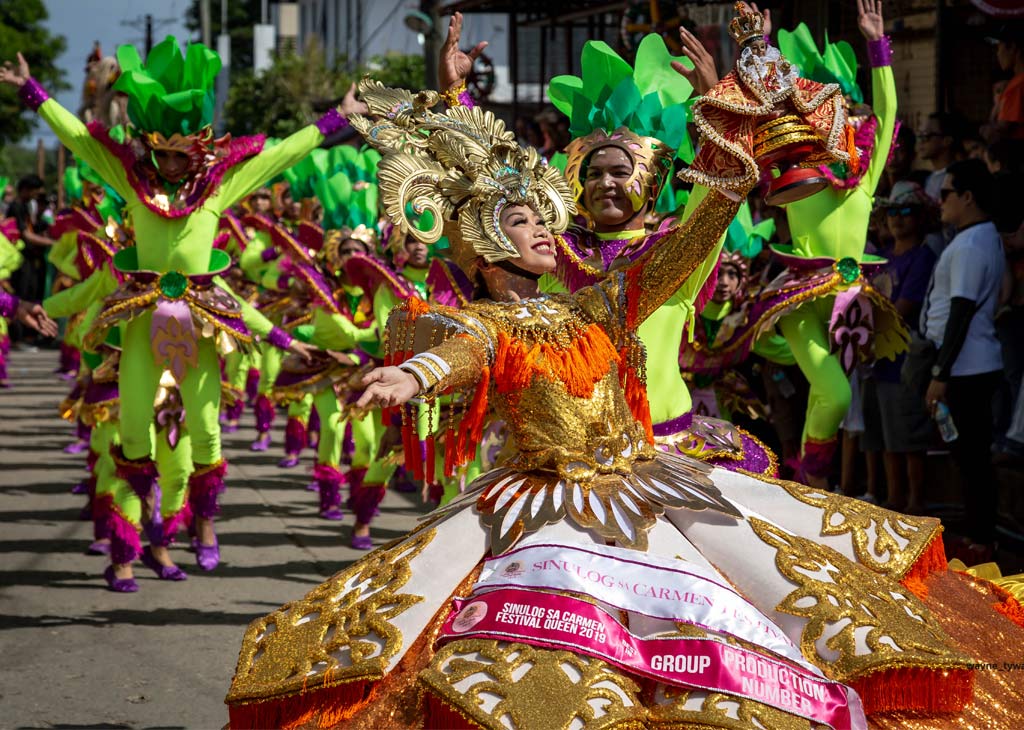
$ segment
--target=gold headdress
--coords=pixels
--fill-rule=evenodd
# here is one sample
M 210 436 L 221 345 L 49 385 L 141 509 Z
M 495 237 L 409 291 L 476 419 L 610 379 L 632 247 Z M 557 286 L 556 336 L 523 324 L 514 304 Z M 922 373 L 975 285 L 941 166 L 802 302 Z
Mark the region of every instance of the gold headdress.
M 347 227 L 325 231 L 323 245 L 319 253 L 321 259 L 332 273 L 337 272 L 340 268 L 341 258 L 340 249 L 343 242 L 350 239 L 360 242 L 365 246 L 368 253 L 373 254 L 377 253 L 378 235 L 375 230 L 360 223 L 355 229 Z
M 456 107 L 441 115 L 429 111 L 429 101 L 437 95 L 424 92 L 415 96 L 407 92 L 386 88 L 376 82 L 365 80 L 360 85 L 360 95 L 369 107 L 371 117 L 353 116 L 350 122 L 383 156 L 378 168 L 382 202 L 389 219 L 406 231 L 414 231 L 417 239 L 429 244 L 448 232 L 452 257 L 462 266 L 481 256 L 489 263 L 520 256 L 517 249 L 500 228 L 500 214 L 506 206 L 520 204 L 531 205 L 555 234 L 566 229 L 575 210 L 562 172 L 547 165 L 534 149 L 523 149 L 493 114 L 478 108 Z M 425 231 L 410 219 L 411 215 L 432 214 L 433 224 Z
M 765 35 L 764 30 L 764 16 L 760 13 L 750 9 L 743 3 L 738 2 L 735 6 L 737 16 L 730 21 L 728 28 L 729 34 L 741 47 L 747 42 L 755 38 L 761 38 Z
M 654 137 L 639 136 L 625 127 L 620 127 L 609 133 L 602 129 L 598 129 L 582 137 L 574 139 L 566 149 L 567 160 L 565 174 L 572 188 L 573 199 L 580 204 L 584 193 L 583 177 L 585 173 L 584 166 L 591 154 L 604 147 L 615 147 L 624 151 L 633 164 L 633 170 L 624 188 L 631 202 L 634 211 L 639 211 L 646 202 L 656 200 L 667 174 L 670 170 L 675 151 Z

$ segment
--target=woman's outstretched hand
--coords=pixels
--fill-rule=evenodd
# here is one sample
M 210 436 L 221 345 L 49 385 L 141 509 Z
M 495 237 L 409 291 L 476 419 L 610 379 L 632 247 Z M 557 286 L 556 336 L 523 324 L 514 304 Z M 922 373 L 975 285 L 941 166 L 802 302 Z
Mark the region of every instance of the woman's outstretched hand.
M 316 347 L 293 338 L 287 349 L 291 352 L 300 356 L 305 362 L 310 362 L 314 353 L 318 351 Z
M 472 70 L 474 63 L 488 44 L 486 41 L 478 42 L 475 47 L 467 53 L 460 50 L 459 44 L 461 37 L 463 18 L 461 12 L 454 12 L 449 25 L 447 37 L 441 49 L 438 66 L 439 90 L 443 92 L 447 91 L 460 82 L 468 78 Z
M 865 38 L 869 41 L 879 41 L 884 35 L 884 18 L 882 12 L 882 0 L 858 0 L 858 26 Z
M 15 316 L 18 321 L 38 331 L 46 337 L 55 337 L 58 333 L 58 328 L 56 322 L 49 317 L 41 305 L 34 302 L 20 301 Z
M 369 110 L 366 104 L 356 98 L 356 86 L 353 82 L 338 108 L 341 114 L 347 119 L 356 114 L 366 114 Z
M 17 56 L 18 65 L 16 69 L 10 61 L 6 61 L 0 69 L 0 83 L 5 83 L 19 88 L 27 82 L 31 75 L 29 65 L 22 54 L 18 51 Z
M 398 406 L 406 403 L 418 394 L 420 389 L 419 383 L 413 375 L 397 367 L 390 366 L 375 369 L 366 375 L 362 381 L 364 385 L 368 386 L 357 402 L 356 407 L 360 409 L 372 407 L 380 407 L 384 408 Z
M 672 68 L 688 80 L 697 95 L 704 95 L 718 82 L 719 78 L 714 59 L 707 51 L 699 39 L 684 27 L 680 26 L 679 31 L 683 54 L 693 62 L 693 69 L 688 68 L 680 62 L 676 61 L 671 62 Z

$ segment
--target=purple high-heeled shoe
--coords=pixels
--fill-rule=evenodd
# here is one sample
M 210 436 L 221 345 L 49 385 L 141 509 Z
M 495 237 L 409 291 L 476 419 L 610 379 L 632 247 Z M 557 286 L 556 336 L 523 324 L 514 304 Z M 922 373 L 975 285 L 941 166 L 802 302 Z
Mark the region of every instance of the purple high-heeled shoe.
M 368 535 L 363 535 L 359 536 L 353 535 L 350 542 L 350 546 L 354 549 L 361 550 L 373 550 L 373 545 L 372 538 Z
M 111 545 L 109 540 L 97 540 L 90 544 L 87 550 L 87 554 L 92 555 L 109 555 L 111 550 Z
M 74 495 L 79 495 L 88 494 L 90 490 L 89 480 L 83 480 L 72 487 L 70 494 Z
M 271 434 L 268 432 L 263 434 L 255 441 L 250 445 L 250 450 L 256 452 L 264 452 L 269 448 L 271 441 Z
M 108 589 L 114 592 L 125 593 L 132 593 L 136 592 L 140 589 L 134 578 L 122 579 L 115 577 L 113 565 L 108 565 L 103 575 L 108 585 Z
M 308 484 L 307 484 L 305 490 L 313 492 L 318 492 L 320 488 L 318 482 L 314 480 Z
M 205 545 L 198 541 L 194 542 L 196 554 L 196 562 L 199 568 L 205 571 L 211 571 L 217 567 L 220 561 L 219 546 L 219 542 L 215 541 L 213 545 Z
M 281 459 L 278 464 L 278 467 L 284 469 L 288 469 L 296 467 L 299 463 L 300 459 L 297 455 L 288 455 Z
M 75 455 L 85 452 L 89 447 L 89 441 L 78 440 L 69 444 L 63 448 L 63 452 L 67 454 Z
M 175 581 L 182 581 L 187 580 L 188 576 L 180 567 L 175 565 L 167 566 L 163 565 L 154 557 L 150 546 L 146 546 L 143 550 L 141 556 L 141 560 L 145 566 L 154 571 L 160 580 Z
M 222 428 L 222 433 L 230 434 L 239 431 L 239 423 L 233 423 L 229 422 L 224 424 Z

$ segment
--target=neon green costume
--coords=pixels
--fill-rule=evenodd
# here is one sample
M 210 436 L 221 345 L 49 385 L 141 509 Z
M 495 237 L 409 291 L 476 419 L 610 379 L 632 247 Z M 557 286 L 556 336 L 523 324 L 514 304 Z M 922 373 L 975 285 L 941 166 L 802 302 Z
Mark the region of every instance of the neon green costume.
M 86 162 L 126 201 L 125 214 L 131 221 L 138 247 L 120 252 L 115 263 L 129 280 L 97 321 L 93 341 L 102 341 L 103 330 L 125 320 L 120 386 L 126 395 L 121 415 L 121 474 L 142 491 L 153 483 L 155 442 L 151 429 L 154 400 L 163 370 L 172 372 L 180 391 L 196 469 L 190 489 L 196 515 L 211 519 L 217 511 L 216 497 L 222 490 L 226 466 L 222 458 L 218 423 L 220 384 L 217 345 L 242 346 L 251 341 L 251 331 L 282 347 L 292 341 L 251 307 L 226 295 L 216 275 L 227 267 L 228 255 L 212 249 L 220 218 L 226 210 L 266 180 L 295 163 L 346 123 L 336 109 L 264 153 L 262 137 L 215 142 L 208 125 L 213 111 L 212 83 L 221 65 L 217 55 L 200 44 L 191 44 L 183 58 L 173 36 L 154 47 L 144 67 L 133 46 L 123 46 L 117 54 L 123 72 L 114 88 L 129 94 L 129 116 L 144 148 L 156 154 L 188 154 L 191 168 L 180 184 L 167 183 L 159 176 L 149 155 L 137 157 L 133 147 L 117 144 L 99 125 L 89 129 L 30 80 L 21 89 L 22 98 L 33 107 L 69 149 Z M 216 546 L 202 546 L 211 551 L 210 566 Z
M 861 358 L 892 357 L 904 347 L 905 331 L 886 301 L 871 288 L 861 271 L 877 267 L 883 260 L 864 253 L 874 196 L 890 152 L 895 130 L 897 108 L 895 83 L 888 51 L 887 38 L 870 45 L 872 98 L 875 119 L 863 122 L 857 134 L 862 176 L 845 179 L 830 174 L 833 184 L 820 192 L 785 206 L 793 241 L 792 247 L 775 246 L 773 250 L 789 268 L 789 278 L 774 283 L 765 295 L 770 313 L 766 325 L 776 321 L 811 389 L 804 428 L 801 466 L 804 477 L 822 479 L 828 474 L 840 424 L 850 404 L 849 369 L 858 356 L 846 354 L 834 335 L 838 328 L 849 327 L 848 314 L 852 295 L 874 307 L 874 345 L 859 354 Z M 836 81 L 855 101 L 861 95 L 855 84 L 856 62 L 849 44 L 828 44 L 824 54 L 819 54 L 804 25 L 792 33 L 780 32 L 779 47 L 789 60 L 819 81 Z

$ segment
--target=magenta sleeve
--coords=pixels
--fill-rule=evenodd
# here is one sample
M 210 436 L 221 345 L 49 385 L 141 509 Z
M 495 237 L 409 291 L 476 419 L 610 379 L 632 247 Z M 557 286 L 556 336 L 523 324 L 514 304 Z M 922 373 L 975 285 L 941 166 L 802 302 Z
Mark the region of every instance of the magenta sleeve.
M 0 317 L 7 318 L 12 318 L 15 314 L 18 308 L 20 301 L 18 297 L 0 289 Z
M 892 51 L 891 42 L 888 36 L 883 35 L 880 39 L 868 42 L 868 57 L 871 68 L 891 66 L 892 62 Z
M 294 338 L 288 333 L 275 325 L 270 331 L 265 339 L 272 345 L 281 349 L 287 349 L 291 344 Z
M 39 107 L 50 97 L 44 88 L 34 78 L 30 77 L 19 89 L 18 94 L 23 103 L 33 111 L 38 111 Z
M 323 136 L 327 137 L 348 126 L 349 122 L 340 112 L 337 108 L 332 108 L 318 118 L 315 124 Z

